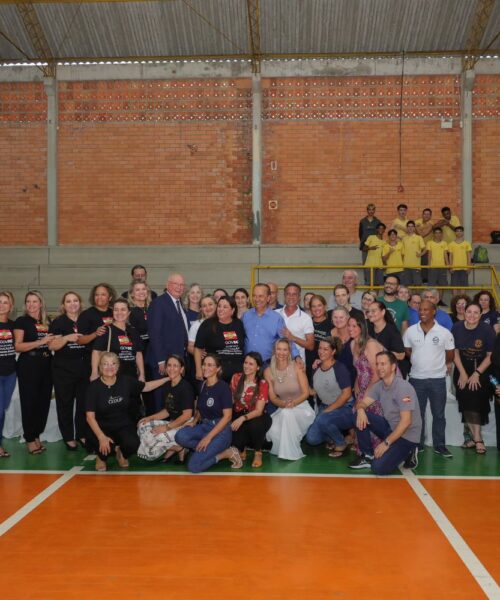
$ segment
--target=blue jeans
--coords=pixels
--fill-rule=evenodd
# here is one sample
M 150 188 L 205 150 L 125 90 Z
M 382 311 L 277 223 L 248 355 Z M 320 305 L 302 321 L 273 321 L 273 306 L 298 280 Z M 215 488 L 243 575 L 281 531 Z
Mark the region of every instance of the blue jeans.
M 381 457 L 373 459 L 371 466 L 373 473 L 380 475 L 385 475 L 389 474 L 395 470 L 401 462 L 405 460 L 409 454 L 419 444 L 400 438 L 393 442 Z M 359 447 L 362 453 L 366 456 L 373 456 L 373 448 L 370 435 L 371 431 L 378 437 L 383 440 L 392 432 L 390 425 L 384 417 L 370 413 L 368 415 L 369 423 L 365 429 L 359 430 L 356 426 L 356 431 Z M 354 422 L 356 419 L 356 415 L 354 415 Z
M 308 430 L 306 436 L 306 440 L 308 444 L 314 446 L 328 441 L 333 441 L 337 447 L 345 445 L 345 441 L 341 431 L 352 427 L 352 404 L 351 402 L 329 412 L 324 412 L 324 405 L 320 405 L 320 412 Z
M 16 383 L 16 372 L 12 373 L 12 374 L 0 376 L 0 445 L 3 439 L 3 434 L 2 436 L 5 420 L 5 414 L 9 407 Z
M 410 378 L 409 382 L 414 388 L 418 398 L 422 420 L 422 429 L 420 445 L 423 446 L 425 438 L 425 417 L 427 402 L 429 400 L 433 419 L 432 426 L 432 435 L 434 447 L 445 446 L 445 431 L 446 425 L 445 410 L 447 394 L 446 389 L 446 379 L 444 378 L 438 378 L 418 379 Z
M 214 437 L 206 449 L 202 451 L 196 451 L 195 449 L 199 442 L 214 428 L 218 421 L 203 421 L 194 427 L 185 427 L 181 429 L 176 433 L 175 438 L 176 443 L 185 448 L 188 448 L 194 451 L 189 460 L 188 465 L 188 469 L 193 473 L 198 473 L 207 470 L 217 462 L 216 456 L 231 446 L 232 435 L 230 423 L 220 432 Z

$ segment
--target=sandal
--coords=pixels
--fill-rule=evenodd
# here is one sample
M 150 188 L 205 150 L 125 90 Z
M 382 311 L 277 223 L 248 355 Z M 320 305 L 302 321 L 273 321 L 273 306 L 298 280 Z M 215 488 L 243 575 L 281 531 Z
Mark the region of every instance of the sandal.
M 129 462 L 123 455 L 119 446 L 116 446 L 115 452 L 118 464 L 121 468 L 125 468 L 129 467 Z
M 474 441 L 476 448 L 476 454 L 482 455 L 486 454 L 487 451 L 483 440 L 476 440 L 478 441 Z M 481 446 L 482 444 L 482 448 L 478 448 L 479 443 Z
M 253 467 L 251 468 L 260 468 L 262 465 L 262 452 L 260 451 L 255 451 L 254 454 L 254 458 L 251 466 Z
M 349 449 L 349 445 L 347 445 L 342 448 L 343 447 L 336 447 L 333 451 L 328 454 L 329 457 L 334 458 L 340 458 L 344 456 L 348 451 Z
M 106 462 L 102 460 L 99 456 L 96 456 L 95 467 L 96 471 L 103 472 L 107 470 L 107 466 Z
M 168 463 L 177 453 L 177 451 L 169 448 L 163 457 L 162 462 L 163 463 Z
M 230 451 L 230 455 L 229 459 L 231 462 L 231 468 L 234 469 L 240 469 L 243 465 L 243 463 L 239 452 L 237 448 L 233 446 L 232 445 L 229 449 Z
M 240 456 L 242 461 L 244 462 L 245 461 L 247 457 L 247 452 L 245 448 L 241 453 L 240 451 Z
M 464 442 L 461 446 L 462 449 L 471 449 L 476 447 L 476 443 L 472 440 L 468 440 L 470 441 L 464 441 Z
M 11 456 L 9 452 L 7 452 L 4 448 L 0 447 L 0 458 L 9 458 Z

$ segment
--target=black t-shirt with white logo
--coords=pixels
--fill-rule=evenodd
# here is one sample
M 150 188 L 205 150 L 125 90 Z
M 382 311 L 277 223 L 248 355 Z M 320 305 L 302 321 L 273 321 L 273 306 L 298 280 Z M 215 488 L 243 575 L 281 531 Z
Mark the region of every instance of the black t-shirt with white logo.
M 9 375 L 16 371 L 16 354 L 14 344 L 14 322 L 10 319 L 5 322 L 0 322 L 0 375 L 2 376 Z
M 130 398 L 138 397 L 146 384 L 126 375 L 118 375 L 115 384 L 111 386 L 106 385 L 100 378 L 90 383 L 87 393 L 86 400 L 86 411 L 95 413 L 96 419 L 99 425 L 103 431 L 117 430 L 131 423 L 128 409 L 130 402 Z

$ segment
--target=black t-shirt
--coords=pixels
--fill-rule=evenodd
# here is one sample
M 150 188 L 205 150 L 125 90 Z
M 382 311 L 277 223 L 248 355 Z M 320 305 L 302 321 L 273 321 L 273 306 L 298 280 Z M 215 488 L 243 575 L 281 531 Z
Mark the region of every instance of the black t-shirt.
M 130 313 L 129 321 L 132 327 L 134 327 L 137 332 L 138 333 L 143 344 L 149 341 L 149 338 L 147 322 L 147 308 L 132 307 Z
M 77 323 L 78 331 L 85 335 L 93 333 L 100 327 L 104 325 L 108 325 L 112 323 L 113 317 L 112 318 L 113 313 L 112 308 L 109 308 L 105 311 L 101 311 L 95 307 L 90 307 L 81 313 Z M 91 351 L 95 342 L 95 341 L 87 345 L 87 351 Z
M 5 322 L 0 322 L 0 376 L 9 375 L 16 371 L 16 356 L 14 336 L 13 332 L 14 328 L 14 322 L 10 319 Z
M 99 351 L 107 351 L 109 332 L 111 332 L 110 352 L 114 352 L 119 357 L 121 364 L 135 364 L 136 356 L 137 352 L 142 352 L 142 344 L 139 336 L 134 327 L 127 326 L 125 331 L 112 324 L 109 327 L 109 331 L 95 340 L 93 349 Z
M 496 336 L 493 328 L 483 322 L 479 322 L 477 326 L 471 330 L 466 328 L 464 322 L 458 322 L 452 327 L 452 332 L 455 342 L 455 346 L 459 351 L 460 357 L 465 370 L 469 374 L 480 365 L 488 352 L 492 352 Z
M 14 330 L 23 330 L 24 332 L 23 342 L 33 342 L 46 337 L 49 331 L 48 325 L 37 322 L 37 320 L 28 315 L 24 315 L 17 318 L 14 324 Z M 32 350 L 39 353 L 47 352 L 49 347 L 45 344 Z M 21 353 L 21 355 L 25 353 Z
M 55 335 L 61 335 L 63 336 L 78 333 L 78 323 L 71 320 L 67 315 L 63 314 L 56 318 L 50 325 L 49 332 Z M 55 358 L 70 358 L 81 359 L 85 353 L 85 346 L 77 343 L 78 342 L 68 342 L 59 350 L 54 353 Z
M 386 323 L 385 327 L 379 332 L 375 332 L 373 324 L 368 321 L 368 329 L 370 336 L 377 340 L 387 351 L 399 353 L 405 353 L 404 343 L 400 332 L 394 323 Z M 398 365 L 403 377 L 406 378 L 410 369 L 410 363 L 406 357 L 398 361 Z
M 330 319 L 327 316 L 324 320 L 318 323 L 313 320 L 315 346 L 313 350 L 305 350 L 306 363 L 308 378 L 312 375 L 312 365 L 317 358 L 317 351 L 319 346 L 319 342 L 325 339 L 331 335 L 332 324 Z
M 131 423 L 128 410 L 131 398 L 139 396 L 146 384 L 126 375 L 118 375 L 115 384 L 111 386 L 104 384 L 100 378 L 90 383 L 87 391 L 86 400 L 86 411 L 95 413 L 96 419 L 99 425 L 104 432 L 112 430 L 116 430 Z
M 176 386 L 171 386 L 171 382 L 166 383 L 163 388 L 164 392 L 164 407 L 167 411 L 169 420 L 173 421 L 179 417 L 184 410 L 194 410 L 194 394 L 192 386 L 186 380 L 182 379 Z
M 223 324 L 212 319 L 208 319 L 201 324 L 196 337 L 195 343 L 195 347 L 201 349 L 205 349 L 207 353 L 211 353 L 216 354 L 220 357 L 223 364 L 223 376 L 226 381 L 229 381 L 234 373 L 241 372 L 243 363 L 245 334 L 242 322 L 235 317 L 230 324 Z

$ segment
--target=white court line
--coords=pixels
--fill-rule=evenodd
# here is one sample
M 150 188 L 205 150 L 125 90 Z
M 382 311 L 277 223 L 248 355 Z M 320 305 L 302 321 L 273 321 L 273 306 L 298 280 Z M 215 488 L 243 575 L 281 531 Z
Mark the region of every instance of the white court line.
M 206 472 L 194 474 L 187 471 L 122 471 L 107 471 L 103 472 L 91 471 L 83 471 L 77 474 L 81 476 L 89 475 L 108 476 L 116 475 L 121 476 L 142 476 L 157 475 L 161 476 L 218 477 L 226 476 L 253 477 L 272 477 L 305 478 L 337 478 L 344 479 L 348 478 L 357 479 L 388 479 L 385 477 L 381 478 L 369 473 L 363 474 L 329 474 L 313 473 L 309 474 L 305 473 L 269 473 L 229 471 L 227 472 Z M 394 475 L 390 479 L 405 479 L 404 475 Z
M 500 598 L 500 588 L 491 575 L 486 569 L 459 533 L 455 528 L 415 474 L 410 469 L 403 469 L 402 472 L 408 483 L 456 552 L 487 597 L 491 600 Z
M 8 531 L 59 489 L 63 486 L 78 473 L 83 467 L 76 466 L 72 468 L 55 481 L 8 518 L 0 524 L 0 537 Z

